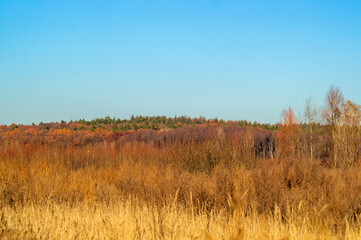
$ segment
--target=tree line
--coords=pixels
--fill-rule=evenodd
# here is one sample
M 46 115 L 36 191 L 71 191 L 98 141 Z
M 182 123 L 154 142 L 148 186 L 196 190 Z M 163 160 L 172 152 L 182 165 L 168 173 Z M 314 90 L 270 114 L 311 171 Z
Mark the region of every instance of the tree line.
M 214 143 L 221 148 L 227 148 L 242 152 L 242 158 L 248 157 L 250 162 L 256 159 L 304 159 L 319 160 L 325 165 L 332 167 L 348 167 L 360 164 L 361 146 L 361 107 L 350 100 L 346 100 L 339 88 L 331 86 L 326 95 L 324 107 L 316 107 L 312 102 L 311 97 L 306 100 L 303 113 L 300 119 L 296 117 L 291 107 L 283 111 L 281 122 L 273 125 L 254 122 L 240 121 L 227 121 L 215 119 L 207 119 L 203 117 L 193 118 L 184 116 L 174 117 L 156 116 L 152 117 L 140 116 L 133 116 L 129 119 L 118 119 L 107 117 L 94 119 L 89 121 L 82 119 L 75 121 L 55 123 L 41 123 L 37 125 L 0 125 L 0 143 L 5 144 L 19 143 L 24 144 L 53 144 L 82 146 L 103 143 L 114 143 L 120 146 L 128 143 L 139 142 L 160 148 L 177 143 L 186 143 L 191 141 L 195 144 L 202 144 L 207 141 Z

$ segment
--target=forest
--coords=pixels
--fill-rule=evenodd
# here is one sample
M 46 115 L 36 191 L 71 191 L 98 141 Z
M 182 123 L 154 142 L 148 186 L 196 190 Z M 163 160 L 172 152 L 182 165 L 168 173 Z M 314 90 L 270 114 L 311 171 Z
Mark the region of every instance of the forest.
M 7 239 L 176 239 L 361 239 L 361 218 L 361 107 L 353 101 L 345 99 L 339 88 L 331 86 L 326 94 L 324 106 L 317 108 L 309 97 L 305 103 L 301 118 L 297 117 L 290 106 L 281 113 L 282 120 L 276 124 L 266 124 L 255 122 L 200 118 L 155 116 L 133 116 L 129 119 L 104 118 L 25 125 L 18 124 L 0 125 L 0 239 Z

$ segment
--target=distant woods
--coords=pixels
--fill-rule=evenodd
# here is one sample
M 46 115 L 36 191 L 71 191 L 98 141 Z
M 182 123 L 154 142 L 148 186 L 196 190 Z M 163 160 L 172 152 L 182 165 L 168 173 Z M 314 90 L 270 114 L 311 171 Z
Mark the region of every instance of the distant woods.
M 55 123 L 44 123 L 28 125 L 20 125 L 0 126 L 0 143 L 4 146 L 22 145 L 26 149 L 36 145 L 57 146 L 64 147 L 69 146 L 110 145 L 117 149 L 121 149 L 126 146 L 142 144 L 150 148 L 170 150 L 180 149 L 189 153 L 186 159 L 179 159 L 185 168 L 203 171 L 208 171 L 218 164 L 222 163 L 227 165 L 238 164 L 251 168 L 255 166 L 258 159 L 308 159 L 321 161 L 323 165 L 330 167 L 348 167 L 358 165 L 361 159 L 361 125 L 361 111 L 360 106 L 350 100 L 346 100 L 339 88 L 331 86 L 326 94 L 324 106 L 320 107 L 315 106 L 310 96 L 305 102 L 301 119 L 297 118 L 291 107 L 283 111 L 281 122 L 276 124 L 262 124 L 257 122 L 237 121 L 225 121 L 220 119 L 192 118 L 184 116 L 174 117 L 156 116 L 152 117 L 140 116 L 133 116 L 129 119 L 118 119 L 109 117 L 93 119 L 89 121 L 82 119 L 75 121 Z M 200 151 L 190 151 L 196 147 Z

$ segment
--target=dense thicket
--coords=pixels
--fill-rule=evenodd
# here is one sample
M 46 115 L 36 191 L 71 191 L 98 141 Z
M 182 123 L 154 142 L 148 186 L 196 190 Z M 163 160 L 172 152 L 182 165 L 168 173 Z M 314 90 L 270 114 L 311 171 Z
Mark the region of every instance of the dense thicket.
M 182 143 L 192 141 L 198 144 L 205 142 L 220 141 L 225 145 L 231 145 L 235 149 L 243 149 L 253 160 L 271 158 L 279 158 L 283 156 L 298 158 L 309 158 L 310 139 L 309 124 L 281 124 L 271 125 L 251 124 L 246 122 L 242 122 L 203 120 L 206 122 L 193 125 L 196 119 L 190 119 L 190 125 L 185 123 L 174 129 L 161 124 L 155 130 L 141 127 L 150 123 L 145 122 L 131 123 L 121 123 L 132 126 L 126 131 L 122 131 L 120 126 L 113 124 L 88 125 L 77 122 L 63 123 L 51 123 L 35 125 L 20 125 L 0 126 L 0 143 L 5 146 L 15 144 L 26 145 L 39 144 L 69 146 L 86 146 L 90 145 L 111 143 L 119 146 L 135 142 L 146 144 L 156 147 L 161 147 L 176 143 Z M 329 126 L 318 123 L 313 125 L 312 141 L 313 145 L 313 157 L 317 159 L 321 159 L 325 164 L 329 164 L 332 151 L 332 139 Z M 293 147 L 292 151 L 285 150 Z M 247 150 L 244 149 L 247 144 Z M 134 124 L 138 124 L 136 128 Z

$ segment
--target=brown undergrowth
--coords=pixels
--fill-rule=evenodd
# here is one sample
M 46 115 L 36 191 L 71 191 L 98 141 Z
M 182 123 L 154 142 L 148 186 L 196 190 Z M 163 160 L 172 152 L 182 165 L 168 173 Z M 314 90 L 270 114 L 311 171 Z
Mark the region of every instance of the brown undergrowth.
M 46 228 L 58 223 L 49 214 L 63 216 L 63 221 L 78 217 L 77 222 L 79 229 L 62 222 L 64 229 L 57 229 L 61 232 L 68 227 L 71 234 L 61 236 L 54 232 L 49 238 L 76 238 L 77 234 L 82 238 L 115 238 L 128 236 L 132 238 L 182 238 L 197 237 L 220 239 L 213 237 L 230 238 L 234 236 L 252 238 L 263 225 L 268 233 L 259 233 L 259 240 L 267 234 L 271 238 L 300 239 L 315 236 L 322 238 L 360 236 L 359 219 L 361 212 L 361 176 L 359 168 L 331 169 L 323 166 L 319 160 L 297 159 L 249 159 L 245 147 L 238 149 L 219 138 L 215 141 L 196 142 L 192 141 L 177 143 L 159 148 L 151 144 L 129 143 L 123 145 L 109 144 L 100 144 L 82 147 L 49 145 L 27 145 L 15 144 L 0 147 L 0 176 L 1 236 L 5 238 L 33 236 L 37 238 L 46 233 Z M 100 219 L 111 219 L 114 229 L 101 233 L 92 232 L 89 236 L 85 234 L 86 228 L 97 224 L 92 221 L 91 208 L 99 208 L 93 212 Z M 183 229 L 193 220 L 204 227 L 196 233 L 166 229 L 175 224 Z M 122 228 L 116 217 L 122 216 L 133 223 L 132 227 Z M 49 218 L 47 227 L 37 218 Z M 18 220 L 21 214 L 28 216 L 27 220 Z M 84 210 L 84 219 L 75 214 Z M 131 233 L 120 232 L 132 228 Z M 119 209 L 113 214 L 110 209 Z M 305 235 L 295 234 L 298 230 Z M 31 220 L 34 226 L 29 230 Z M 181 218 L 171 220 L 171 216 Z

